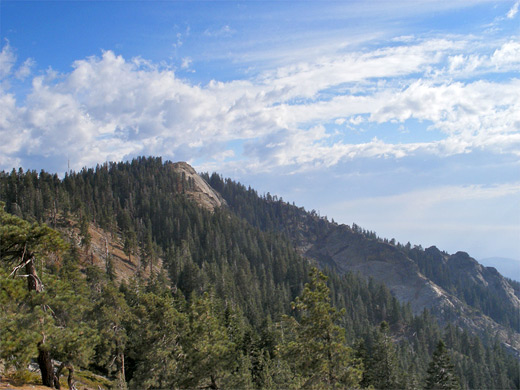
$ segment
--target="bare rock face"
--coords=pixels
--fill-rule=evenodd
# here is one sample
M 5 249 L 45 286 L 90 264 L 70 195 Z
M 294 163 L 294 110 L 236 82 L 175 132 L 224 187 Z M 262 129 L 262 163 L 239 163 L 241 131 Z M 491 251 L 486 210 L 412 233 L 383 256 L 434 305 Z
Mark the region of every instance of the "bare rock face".
M 205 180 L 197 174 L 194 168 L 185 162 L 178 162 L 172 164 L 174 171 L 181 175 L 185 180 L 190 182 L 186 194 L 188 197 L 202 207 L 208 210 L 213 211 L 217 208 L 224 206 L 226 202 L 220 194 L 211 188 Z
M 351 272 L 366 278 L 371 278 L 386 285 L 394 296 L 401 302 L 410 303 L 413 313 L 418 314 L 427 309 L 437 317 L 441 324 L 453 323 L 478 335 L 485 330 L 492 330 L 513 353 L 520 355 L 520 332 L 508 332 L 506 328 L 487 316 L 467 305 L 454 295 L 448 292 L 421 273 L 416 263 L 393 245 L 365 238 L 345 225 L 340 225 L 328 231 L 326 235 L 314 239 L 299 247 L 304 256 L 314 259 L 320 264 L 335 269 L 341 273 Z M 510 301 L 520 314 L 520 301 L 511 287 L 496 270 L 484 267 L 462 251 L 450 256 L 442 254 L 437 248 L 428 248 L 429 253 L 435 255 L 435 260 L 444 262 L 449 269 L 450 275 L 464 279 L 471 286 L 481 286 L 493 291 L 504 299 Z
M 398 300 L 402 302 L 410 302 L 412 310 L 415 314 L 422 312 L 425 308 L 430 310 L 434 308 L 451 308 L 458 304 L 457 299 L 449 296 L 443 289 L 433 283 L 419 272 L 417 265 L 394 246 L 375 241 L 362 238 L 361 234 L 353 232 L 349 227 L 343 225 L 335 229 L 308 250 L 304 255 L 316 259 L 320 262 L 335 266 L 342 273 L 351 272 L 384 283 Z

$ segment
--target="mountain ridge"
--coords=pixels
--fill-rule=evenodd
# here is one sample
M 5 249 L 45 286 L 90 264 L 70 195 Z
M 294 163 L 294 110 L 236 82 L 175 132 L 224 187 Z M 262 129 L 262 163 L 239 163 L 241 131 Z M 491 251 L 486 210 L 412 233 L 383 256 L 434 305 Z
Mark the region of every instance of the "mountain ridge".
M 495 256 L 496 257 L 491 257 L 479 259 L 480 263 L 488 267 L 492 267 L 498 270 L 502 275 L 515 281 L 520 282 L 520 260 L 517 259 Z
M 457 283 L 468 288 L 490 289 L 507 303 L 512 313 L 512 324 L 517 330 L 520 319 L 520 289 L 515 290 L 495 269 L 488 269 L 464 252 L 458 252 L 452 255 L 443 252 L 432 246 L 424 251 L 421 247 L 408 248 L 391 244 L 376 237 L 375 233 L 364 231 L 356 225 L 350 226 L 330 222 L 326 219 L 277 199 L 267 197 L 266 202 L 285 216 L 286 220 L 280 219 L 277 225 L 270 227 L 284 232 L 289 236 L 299 253 L 324 267 L 328 267 L 343 273 L 351 272 L 367 279 L 372 278 L 386 285 L 397 299 L 403 304 L 410 303 L 414 313 L 419 314 L 425 309 L 432 311 L 442 324 L 454 323 L 463 328 L 480 335 L 490 328 L 498 335 L 506 346 L 520 357 L 520 335 L 517 331 L 512 333 L 507 330 L 509 323 L 501 324 L 481 311 L 479 307 L 472 307 L 464 298 L 454 293 L 456 289 L 448 283 L 441 283 L 443 278 L 438 278 L 437 283 L 421 271 L 419 265 L 427 261 L 435 263 L 428 266 L 435 268 L 442 267 L 441 271 L 450 274 L 454 279 L 458 278 Z M 217 175 L 205 175 L 206 179 L 226 198 L 226 185 L 232 185 L 230 181 L 225 181 Z M 238 213 L 247 216 L 245 212 L 233 206 L 233 198 L 227 198 L 228 205 Z M 255 221 L 255 216 L 250 216 L 249 221 L 261 226 L 261 221 Z M 242 186 L 242 192 L 251 191 Z
M 422 377 L 437 341 L 442 338 L 451 350 L 464 384 L 463 388 L 491 388 L 493 383 L 508 383 L 507 379 L 495 380 L 491 373 L 504 371 L 488 362 L 482 376 L 477 369 L 485 356 L 494 356 L 507 363 L 508 375 L 516 381 L 512 368 L 519 357 L 514 297 L 518 297 L 519 285 L 505 279 L 495 270 L 481 266 L 467 254 L 460 252 L 451 255 L 434 247 L 425 249 L 382 239 L 356 225 L 341 225 L 270 195 L 259 196 L 256 191 L 217 174 L 198 174 L 186 163 L 162 162 L 161 158 L 140 158 L 127 163 L 109 163 L 67 175 L 63 180 L 44 172 L 0 172 L 0 201 L 6 202 L 5 211 L 31 221 L 46 222 L 60 230 L 69 244 L 71 258 L 48 269 L 49 275 L 56 275 L 78 263 L 88 283 L 94 283 L 94 294 L 99 294 L 99 281 L 105 277 L 118 284 L 131 306 L 135 304 L 135 292 L 142 286 L 148 293 L 168 294 L 181 307 L 204 296 L 212 296 L 221 301 L 222 309 L 234 309 L 256 340 L 262 340 L 266 352 L 273 357 L 281 335 L 273 329 L 283 330 L 285 318 L 294 316 L 294 303 L 304 290 L 311 267 L 319 265 L 328 279 L 331 303 L 343 313 L 338 319 L 348 336 L 349 344 L 361 354 L 364 347 L 356 341 L 361 337 L 373 354 L 372 344 L 380 326 L 388 326 L 392 341 L 399 347 L 400 366 L 416 378 Z M 146 363 L 137 351 L 140 337 L 139 327 L 124 327 L 134 339 L 125 352 L 129 354 L 127 381 L 135 383 L 140 373 L 134 369 L 137 362 Z

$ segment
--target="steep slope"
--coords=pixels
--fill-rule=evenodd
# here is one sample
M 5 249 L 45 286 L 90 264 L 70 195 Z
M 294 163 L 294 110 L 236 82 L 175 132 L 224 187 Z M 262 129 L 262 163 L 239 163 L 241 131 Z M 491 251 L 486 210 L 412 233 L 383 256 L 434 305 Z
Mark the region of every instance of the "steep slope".
M 461 302 L 454 297 L 449 297 L 445 291 L 420 273 L 417 265 L 394 246 L 373 240 L 366 240 L 361 234 L 353 232 L 347 225 L 341 225 L 332 229 L 330 233 L 318 239 L 304 252 L 305 256 L 312 258 L 324 265 L 332 265 L 342 273 L 351 272 L 373 278 L 378 281 L 384 282 L 393 294 L 402 302 L 410 302 L 413 312 L 417 314 L 426 309 L 452 309 Z
M 125 253 L 123 240 L 120 234 L 113 234 L 97 226 L 91 224 L 88 229 L 91 239 L 90 244 L 88 248 L 84 248 L 81 243 L 82 239 L 79 228 L 77 223 L 71 220 L 60 219 L 57 230 L 61 232 L 70 242 L 75 244 L 79 250 L 78 254 L 83 265 L 93 265 L 104 271 L 111 272 L 116 282 L 127 281 L 133 277 L 139 272 L 144 278 L 148 278 L 152 272 L 159 272 L 162 268 L 162 259 L 158 258 L 152 263 L 143 268 L 143 260 L 138 252 L 129 256 Z
M 464 252 L 458 252 L 452 255 L 439 251 L 435 246 L 423 250 L 416 248 L 408 251 L 408 255 L 417 263 L 422 273 L 447 291 L 457 296 L 468 305 L 490 317 L 497 322 L 515 329 L 519 329 L 520 311 L 520 289 L 518 283 L 505 279 L 495 268 L 483 266 Z

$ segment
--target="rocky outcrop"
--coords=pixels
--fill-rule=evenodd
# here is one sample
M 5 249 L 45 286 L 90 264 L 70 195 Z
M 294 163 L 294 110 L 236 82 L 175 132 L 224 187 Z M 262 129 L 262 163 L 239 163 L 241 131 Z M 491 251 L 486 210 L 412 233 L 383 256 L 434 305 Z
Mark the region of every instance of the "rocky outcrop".
M 178 174 L 191 185 L 187 186 L 186 194 L 189 198 L 205 209 L 212 211 L 216 208 L 226 205 L 226 202 L 221 195 L 217 192 L 201 177 L 197 173 L 194 168 L 185 162 L 178 162 L 172 164 L 174 170 Z
M 416 264 L 395 247 L 375 240 L 367 240 L 361 234 L 354 232 L 347 226 L 341 225 L 334 229 L 328 234 L 315 242 L 304 254 L 308 257 L 314 258 L 319 262 L 328 266 L 332 266 L 343 273 L 350 272 L 384 283 L 398 300 L 402 302 L 410 302 L 413 312 L 417 314 L 426 309 L 443 309 L 452 308 L 459 304 L 458 298 L 451 297 L 441 288 L 433 283 L 421 274 Z
M 403 303 L 410 303 L 413 312 L 417 314 L 427 309 L 437 317 L 442 326 L 449 322 L 468 330 L 475 334 L 481 334 L 485 331 L 497 335 L 510 350 L 520 356 L 520 334 L 509 330 L 481 312 L 469 306 L 423 275 L 414 261 L 407 257 L 405 253 L 395 246 L 373 239 L 369 239 L 345 225 L 332 226 L 322 237 L 315 237 L 300 246 L 300 250 L 306 257 L 314 259 L 320 264 L 343 273 L 350 272 L 384 283 L 398 300 Z M 441 253 L 436 247 L 426 249 L 433 261 L 443 262 L 449 270 L 451 277 L 458 278 L 473 286 L 482 286 L 512 303 L 520 314 L 520 301 L 509 283 L 495 270 L 484 267 L 464 252 L 458 252 L 451 256 Z
M 503 300 L 510 302 L 515 310 L 519 315 L 520 320 L 520 299 L 509 282 L 493 267 L 486 267 L 480 264 L 474 259 L 464 252 L 459 252 L 449 257 L 446 262 L 452 276 L 460 280 L 464 286 L 470 288 L 481 287 L 486 289 Z

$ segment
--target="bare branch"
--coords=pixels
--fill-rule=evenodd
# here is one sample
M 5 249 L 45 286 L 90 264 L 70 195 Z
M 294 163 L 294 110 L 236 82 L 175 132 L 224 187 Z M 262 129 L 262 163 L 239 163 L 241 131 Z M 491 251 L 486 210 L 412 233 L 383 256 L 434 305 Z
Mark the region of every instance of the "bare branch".
M 9 277 L 14 276 L 12 277 L 16 276 L 16 273 L 19 269 L 24 267 L 34 259 L 32 257 L 30 258 L 24 262 L 22 262 L 17 266 L 15 267 L 9 276 Z M 24 249 L 24 253 L 25 255 L 25 251 Z M 23 255 L 22 258 L 23 260 Z

